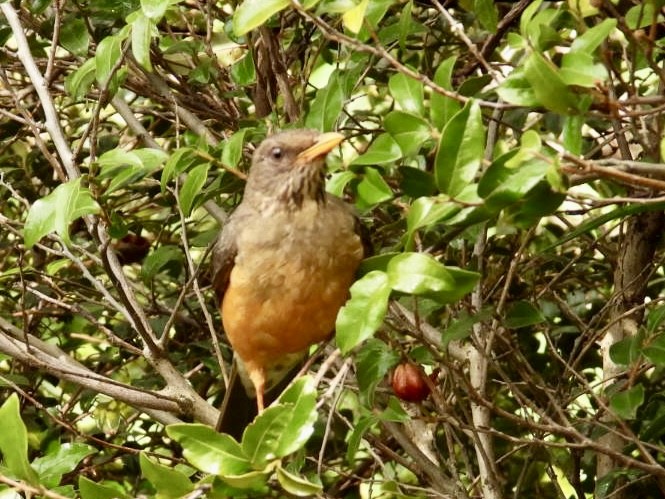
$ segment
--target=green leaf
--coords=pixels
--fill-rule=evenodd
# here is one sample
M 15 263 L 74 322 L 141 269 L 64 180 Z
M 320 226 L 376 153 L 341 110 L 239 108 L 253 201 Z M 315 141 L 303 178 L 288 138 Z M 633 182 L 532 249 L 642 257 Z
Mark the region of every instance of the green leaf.
M 78 482 L 79 492 L 81 499 L 124 499 L 128 497 L 127 495 L 123 493 L 117 488 L 99 484 L 81 475 Z
M 160 21 L 164 16 L 167 10 L 172 4 L 177 4 L 176 0 L 141 0 L 141 10 L 144 15 L 148 18 L 156 22 Z
M 455 214 L 460 209 L 455 203 L 451 203 L 447 197 L 426 197 L 422 196 L 414 201 L 408 211 L 406 220 L 407 226 L 407 240 L 406 244 L 407 248 L 411 251 L 414 237 L 417 231 L 423 228 L 427 228 L 438 223 Z
M 399 144 L 388 133 L 383 133 L 378 136 L 370 145 L 364 153 L 352 161 L 350 165 L 380 165 L 393 162 L 401 158 L 402 154 Z
M 154 486 L 157 492 L 157 497 L 162 498 L 171 498 L 175 499 L 185 496 L 195 488 L 186 475 L 178 470 L 161 464 L 148 458 L 144 452 L 140 452 L 139 458 L 142 475 Z
M 356 178 L 356 174 L 351 171 L 346 170 L 342 171 L 333 173 L 326 183 L 326 191 L 339 197 L 343 196 L 346 185 L 352 180 Z
M 405 196 L 417 199 L 424 196 L 433 196 L 437 191 L 436 182 L 432 174 L 419 168 L 402 165 L 398 169 L 400 177 L 399 187 Z
M 390 288 L 387 274 L 380 271 L 371 271 L 354 283 L 350 290 L 351 297 L 338 313 L 336 324 L 336 342 L 342 353 L 346 354 L 357 345 L 363 341 L 373 336 L 381 325 L 387 311 Z
M 316 96 L 312 102 L 308 113 L 305 120 L 305 126 L 314 129 L 324 132 L 333 131 L 335 124 L 339 118 L 342 110 L 345 96 L 341 81 L 340 73 L 333 73 L 330 77 L 327 86 L 318 90 Z
M 630 336 L 614 343 L 610 347 L 610 357 L 612 361 L 618 364 L 629 366 L 642 356 L 642 338 L 639 336 Z
M 356 375 L 359 391 L 364 404 L 370 408 L 373 404 L 374 392 L 378 384 L 383 381 L 388 371 L 392 368 L 399 362 L 400 358 L 399 354 L 381 340 L 374 338 L 370 338 L 365 343 L 358 351 L 355 357 L 357 371 Z
M 482 115 L 478 103 L 472 100 L 446 124 L 442 132 L 435 160 L 435 175 L 438 187 L 440 191 L 452 197 L 457 196 L 468 185 L 472 183 L 483 159 L 485 144 L 485 131 L 482 121 Z
M 498 21 L 497 9 L 494 0 L 474 0 L 473 9 L 482 26 L 487 30 L 492 33 L 496 32 Z
M 82 18 L 76 17 L 68 17 L 65 22 L 62 23 L 60 34 L 60 44 L 68 51 L 77 56 L 87 56 L 90 40 L 88 30 L 85 22 Z
M 250 461 L 245 455 L 241 445 L 230 436 L 216 431 L 207 425 L 197 424 L 174 424 L 166 427 L 166 434 L 181 445 L 184 457 L 195 467 L 204 472 L 222 476 L 229 475 L 239 475 L 251 471 Z
M 511 151 L 496 160 L 486 171 L 478 185 L 478 194 L 485 199 L 486 206 L 495 212 L 520 200 L 544 178 L 547 173 L 549 165 L 544 160 L 535 158 L 525 160 L 527 161 L 511 168 L 506 166 L 510 159 L 516 157 L 516 151 Z
M 270 17 L 289 6 L 290 0 L 244 0 L 240 6 L 236 9 L 233 20 L 233 28 L 236 36 L 241 36 L 265 23 Z
M 114 68 L 122 56 L 122 44 L 125 37 L 118 34 L 112 36 L 108 36 L 101 41 L 98 45 L 95 57 L 96 79 L 100 86 L 107 85 L 108 81 L 113 75 Z
M 2 421 L 2 431 L 0 431 L 0 452 L 2 455 L 4 465 L 10 471 L 12 475 L 33 485 L 37 485 L 39 482 L 36 471 L 30 466 L 27 453 L 28 449 L 28 436 L 26 427 L 20 416 L 19 400 L 16 394 L 12 393 L 0 407 L 0 421 Z
M 528 38 L 528 28 L 534 16 L 542 4 L 542 0 L 536 0 L 531 2 L 528 7 L 524 11 L 520 19 L 520 32 L 524 38 Z
M 507 102 L 515 105 L 527 107 L 535 107 L 541 104 L 532 86 L 524 74 L 524 70 L 516 69 L 497 87 L 497 92 L 500 97 Z
M 645 391 L 642 384 L 638 384 L 628 389 L 614 394 L 610 398 L 610 406 L 617 416 L 623 419 L 636 419 L 637 411 L 644 402 Z
M 430 117 L 433 125 L 439 130 L 443 128 L 448 122 L 461 108 L 461 104 L 456 100 L 433 91 L 430 97 Z M 438 67 L 435 73 L 433 80 L 436 84 L 447 90 L 452 90 L 452 73 L 457 59 L 455 55 L 444 60 Z
M 226 166 L 233 168 L 236 168 L 242 158 L 244 140 L 246 133 L 250 129 L 244 128 L 237 131 L 225 142 L 222 154 L 222 163 Z
M 609 35 L 615 28 L 618 20 L 611 18 L 607 18 L 598 24 L 588 29 L 583 34 L 576 36 L 570 48 L 570 52 L 580 52 L 588 54 L 592 54 L 596 49 Z
M 194 206 L 194 201 L 197 195 L 199 195 L 207 179 L 208 172 L 210 165 L 209 163 L 205 163 L 196 166 L 189 172 L 179 192 L 179 200 L 181 208 L 185 216 L 189 216 L 191 213 Z
M 563 144 L 566 150 L 572 154 L 579 155 L 582 153 L 583 139 L 582 128 L 585 123 L 585 119 L 584 115 L 577 115 L 573 116 L 566 116 L 563 121 L 563 129 L 562 133 L 563 139 Z
M 486 307 L 479 312 L 471 315 L 466 311 L 462 311 L 448 326 L 442 333 L 441 337 L 443 346 L 447 345 L 452 341 L 458 341 L 467 338 L 471 333 L 475 324 L 488 320 L 492 317 L 492 307 Z
M 177 246 L 169 245 L 164 246 L 161 246 L 151 253 L 148 256 L 144 261 L 141 270 L 141 276 L 143 280 L 147 281 L 153 278 L 163 269 L 168 266 L 174 264 L 179 266 L 183 259 L 182 251 Z
M 74 471 L 80 462 L 84 458 L 97 452 L 97 450 L 91 446 L 80 443 L 65 443 L 58 446 L 47 454 L 33 460 L 32 466 L 38 474 L 40 484 L 48 488 L 52 488 L 57 487 L 60 483 L 63 475 Z
M 69 225 L 77 219 L 85 215 L 98 213 L 100 208 L 87 188 L 81 186 L 81 178 L 76 179 L 60 185 L 48 195 L 34 202 L 28 213 L 24 227 L 24 243 L 29 249 L 43 237 L 52 232 L 56 232 L 67 245 L 70 241 L 69 234 Z
M 385 116 L 384 121 L 384 128 L 395 140 L 399 146 L 404 157 L 412 156 L 419 152 L 424 142 L 432 137 L 429 125 L 424 119 L 418 116 L 400 111 L 392 111 Z
M 400 254 L 392 258 L 387 269 L 390 285 L 395 291 L 418 295 L 435 295 L 442 291 L 451 290 L 455 285 L 454 281 L 447 271 L 445 266 L 428 254 L 411 252 Z
M 541 105 L 554 112 L 565 115 L 575 113 L 577 109 L 577 99 L 564 82 L 558 70 L 551 62 L 547 60 L 539 52 L 534 52 L 529 55 L 524 65 L 524 75 L 531 86 L 536 97 Z
M 528 301 L 518 301 L 511 305 L 506 314 L 505 324 L 507 328 L 516 329 L 545 322 L 545 318 L 541 311 Z
M 353 34 L 358 34 L 362 27 L 369 0 L 360 0 L 360 2 L 342 15 L 342 21 L 345 27 Z
M 642 352 L 649 360 L 657 366 L 661 366 L 665 365 L 665 335 L 661 334 L 649 339 L 644 345 Z
M 132 53 L 137 62 L 147 71 L 152 71 L 152 66 L 150 56 L 150 49 L 152 37 L 156 27 L 153 20 L 145 15 L 141 14 L 135 17 L 131 24 L 132 28 L 131 34 L 132 44 Z
M 377 424 L 379 420 L 377 416 L 373 415 L 361 417 L 352 427 L 352 432 L 349 438 L 347 446 L 346 457 L 347 462 L 351 463 L 355 463 L 357 459 L 357 453 L 360 448 L 363 436 L 372 428 Z
M 92 58 L 85 61 L 82 66 L 75 71 L 69 74 L 65 79 L 65 89 L 69 95 L 71 95 L 74 100 L 80 100 L 89 90 L 92 84 L 95 80 L 96 70 L 96 60 Z
M 290 473 L 278 464 L 276 471 L 277 480 L 285 491 L 290 494 L 299 497 L 307 497 L 315 495 L 322 491 L 323 487 L 319 484 L 313 483 L 303 477 Z
M 594 88 L 607 80 L 608 74 L 604 65 L 599 63 L 595 64 L 592 56 L 584 53 L 568 53 L 563 56 L 562 61 L 562 65 L 560 71 L 560 75 L 563 82 L 568 85 L 573 85 L 581 87 Z
M 194 166 L 202 162 L 202 158 L 197 154 L 196 150 L 189 147 L 182 147 L 173 152 L 166 162 L 161 177 L 161 191 L 164 193 L 169 182 L 175 177 L 188 170 Z M 223 162 L 224 160 L 224 151 L 223 154 Z
M 256 79 L 256 71 L 253 58 L 251 51 L 247 51 L 246 55 L 232 65 L 230 73 L 233 80 L 238 86 L 246 86 L 254 83 Z
M 424 113 L 424 92 L 422 83 L 401 73 L 397 73 L 389 79 L 388 86 L 391 94 L 398 104 L 402 111 L 422 116 Z
M 314 423 L 317 417 L 316 408 L 316 390 L 313 378 L 306 376 L 298 379 L 281 395 L 277 404 L 267 408 L 247 427 L 243 435 L 241 445 L 253 468 L 257 470 L 263 470 L 274 460 L 293 453 L 301 448 L 307 441 L 314 431 Z
M 654 4 L 651 2 L 640 2 L 639 5 L 632 6 L 625 15 L 625 22 L 629 29 L 634 30 L 644 28 L 653 24 L 654 18 Z M 662 16 L 658 14 L 657 22 L 662 22 Z
M 365 169 L 361 182 L 357 185 L 358 198 L 357 202 L 361 209 L 367 208 L 388 200 L 393 197 L 393 193 L 390 187 L 385 181 L 378 170 L 374 168 L 369 167 Z

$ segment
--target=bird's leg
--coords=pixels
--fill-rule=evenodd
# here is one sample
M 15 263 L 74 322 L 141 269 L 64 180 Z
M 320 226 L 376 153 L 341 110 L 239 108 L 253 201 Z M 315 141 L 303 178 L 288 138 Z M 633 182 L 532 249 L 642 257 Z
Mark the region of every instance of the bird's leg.
M 249 373 L 249 376 L 254 386 L 256 393 L 257 407 L 259 415 L 264 409 L 264 400 L 265 378 L 265 372 L 264 368 L 260 367 L 259 368 L 251 369 Z

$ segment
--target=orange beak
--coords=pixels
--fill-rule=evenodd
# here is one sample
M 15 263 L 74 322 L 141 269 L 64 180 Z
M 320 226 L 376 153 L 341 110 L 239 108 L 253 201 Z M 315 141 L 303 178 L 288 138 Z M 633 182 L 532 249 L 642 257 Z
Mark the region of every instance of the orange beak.
M 298 162 L 306 163 L 310 162 L 327 154 L 344 140 L 345 136 L 339 133 L 333 132 L 327 132 L 319 135 L 315 143 L 311 146 L 298 154 L 297 157 Z

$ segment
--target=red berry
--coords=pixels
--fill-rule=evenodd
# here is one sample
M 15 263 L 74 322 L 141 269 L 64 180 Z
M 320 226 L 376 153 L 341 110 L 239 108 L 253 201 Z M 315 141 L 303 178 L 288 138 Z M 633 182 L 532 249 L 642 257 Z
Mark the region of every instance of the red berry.
M 397 397 L 405 401 L 412 402 L 420 402 L 426 398 L 430 393 L 430 389 L 424 379 L 425 375 L 419 367 L 410 363 L 402 363 L 396 367 L 393 373 L 391 382 L 393 390 Z

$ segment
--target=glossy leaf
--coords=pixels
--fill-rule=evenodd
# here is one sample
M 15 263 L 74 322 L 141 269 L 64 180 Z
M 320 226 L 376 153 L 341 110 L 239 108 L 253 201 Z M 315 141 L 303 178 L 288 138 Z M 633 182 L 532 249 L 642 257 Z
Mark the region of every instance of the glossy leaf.
M 276 469 L 276 474 L 278 482 L 287 493 L 297 497 L 309 497 L 317 494 L 322 491 L 323 487 L 319 484 L 313 483 L 301 476 L 299 476 L 289 472 L 280 465 L 278 465 Z
M 596 49 L 609 35 L 615 28 L 617 24 L 617 19 L 604 19 L 603 21 L 588 29 L 583 33 L 575 38 L 572 43 L 570 49 L 571 52 L 580 52 L 588 54 L 593 53 Z
M 461 108 L 461 103 L 456 100 L 433 91 L 430 97 L 430 117 L 433 124 L 437 129 L 442 129 L 445 125 Z M 447 90 L 452 90 L 452 73 L 457 59 L 455 55 L 444 60 L 438 67 L 435 73 L 433 80 L 436 84 Z
M 418 153 L 425 142 L 432 137 L 429 125 L 424 119 L 412 114 L 399 111 L 392 111 L 385 116 L 384 121 L 384 128 L 393 138 L 399 146 L 404 157 L 412 156 Z
M 390 261 L 387 272 L 390 280 L 390 285 L 394 290 L 409 294 L 424 295 L 428 294 L 434 295 L 443 291 L 451 290 L 455 284 L 454 280 L 449 275 L 444 265 L 439 262 L 430 255 L 412 252 L 399 254 Z
M 142 451 L 139 456 L 139 460 L 142 474 L 156 489 L 158 497 L 163 498 L 171 498 L 175 499 L 184 496 L 193 490 L 194 486 L 186 475 L 180 471 L 152 460 Z
M 71 443 L 65 442 L 46 454 L 33 460 L 32 466 L 39 476 L 39 482 L 46 487 L 51 488 L 57 487 L 60 483 L 63 475 L 73 472 L 84 458 L 97 452 L 96 449 L 88 445 L 80 443 Z
M 435 175 L 438 186 L 441 192 L 453 197 L 457 195 L 469 184 L 473 181 L 480 166 L 484 154 L 485 140 L 485 131 L 479 105 L 474 101 L 469 101 L 466 106 L 451 119 L 445 127 L 442 132 L 435 160 Z
M 204 472 L 219 475 L 237 475 L 251 471 L 250 461 L 245 455 L 239 443 L 228 435 L 217 432 L 209 426 L 200 424 L 174 424 L 166 427 L 167 434 L 183 448 L 183 454 L 190 464 Z
M 152 66 L 150 56 L 150 47 L 153 34 L 155 27 L 154 22 L 148 17 L 144 15 L 137 15 L 131 24 L 132 28 L 131 34 L 132 44 L 132 53 L 137 62 L 147 71 L 152 71 Z
M 207 176 L 210 165 L 208 162 L 197 166 L 188 172 L 187 176 L 179 192 L 179 200 L 181 208 L 185 216 L 189 216 L 193 210 L 195 198 L 200 194 L 202 188 L 207 180 Z
M 65 90 L 71 95 L 74 100 L 80 100 L 89 90 L 96 77 L 96 59 L 88 59 L 75 71 L 67 76 L 65 80 Z
M 318 90 L 305 120 L 305 126 L 314 129 L 324 132 L 333 131 L 336 123 L 341 113 L 344 101 L 344 93 L 339 73 L 333 73 L 330 77 L 329 81 L 326 87 Z
M 401 73 L 397 73 L 389 79 L 388 86 L 391 94 L 396 101 L 402 111 L 419 115 L 423 115 L 424 111 L 424 92 L 422 83 Z
M 644 402 L 645 391 L 642 384 L 638 384 L 628 389 L 617 393 L 610 396 L 610 407 L 615 413 L 615 414 L 624 419 L 634 419 L 637 414 L 637 410 L 641 407 Z
M 119 487 L 113 487 L 97 483 L 81 475 L 78 481 L 79 492 L 81 499 L 124 499 L 129 497 L 121 491 Z
M 362 209 L 375 205 L 393 198 L 393 193 L 390 187 L 385 181 L 378 170 L 374 168 L 366 168 L 361 181 L 357 186 L 358 198 L 358 203 Z
M 547 60 L 539 52 L 532 52 L 524 64 L 524 76 L 531 86 L 536 97 L 541 105 L 552 111 L 565 115 L 570 114 L 574 114 L 577 108 L 577 102 L 575 97 L 566 85 L 557 69 L 551 62 Z
M 336 342 L 343 354 L 347 354 L 357 345 L 373 336 L 381 325 L 387 311 L 390 288 L 387 274 L 380 271 L 371 271 L 354 283 L 350 290 L 351 297 L 338 313 L 336 324 Z
M 87 188 L 81 186 L 81 178 L 59 185 L 48 195 L 34 202 L 28 213 L 24 227 L 24 242 L 26 247 L 30 248 L 48 233 L 56 232 L 67 245 L 70 241 L 69 234 L 69 225 L 74 221 L 83 216 L 99 212 L 99 207 Z
M 222 161 L 224 165 L 232 168 L 236 168 L 242 158 L 244 142 L 245 137 L 248 130 L 246 127 L 235 132 L 225 143 L 222 153 Z
M 12 475 L 33 485 L 38 485 L 38 479 L 37 474 L 28 461 L 28 435 L 26 426 L 21 418 L 18 396 L 13 392 L 4 402 L 0 408 L 0 421 L 2 421 L 3 428 L 0 432 L 0 453 L 2 456 L 4 466 L 9 470 Z
M 233 19 L 233 28 L 236 36 L 241 36 L 265 23 L 270 17 L 289 6 L 289 0 L 244 0 L 236 9 Z
M 393 162 L 401 158 L 402 154 L 399 144 L 387 133 L 383 133 L 378 136 L 370 145 L 364 153 L 352 161 L 350 165 L 380 165 Z
M 518 69 L 510 74 L 497 88 L 497 92 L 500 97 L 507 102 L 515 105 L 527 107 L 535 107 L 541 104 L 532 86 L 522 71 Z

